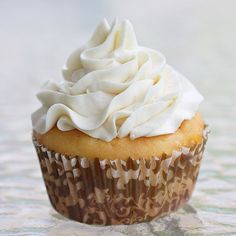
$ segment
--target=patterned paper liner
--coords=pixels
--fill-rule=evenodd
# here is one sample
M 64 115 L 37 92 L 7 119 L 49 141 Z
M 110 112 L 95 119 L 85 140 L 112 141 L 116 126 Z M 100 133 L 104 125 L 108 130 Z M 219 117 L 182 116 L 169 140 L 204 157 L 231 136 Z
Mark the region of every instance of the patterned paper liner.
M 179 151 L 174 151 L 171 156 L 154 157 L 149 160 L 144 158 L 139 160 L 134 160 L 130 158 L 126 160 L 89 159 L 84 157 L 63 155 L 50 150 L 41 145 L 33 138 L 34 143 L 39 159 L 44 180 L 47 190 L 49 198 L 53 207 L 64 216 L 77 221 L 89 224 L 111 225 L 118 224 L 130 224 L 147 221 L 157 217 L 161 217 L 175 211 L 188 201 L 193 191 L 198 174 L 208 132 L 205 128 L 203 142 L 190 149 L 184 147 Z

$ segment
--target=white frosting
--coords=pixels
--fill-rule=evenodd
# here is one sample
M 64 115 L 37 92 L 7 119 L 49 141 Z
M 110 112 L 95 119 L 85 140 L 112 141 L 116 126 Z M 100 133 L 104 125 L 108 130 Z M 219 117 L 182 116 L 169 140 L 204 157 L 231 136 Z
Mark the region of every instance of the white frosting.
M 32 115 L 33 129 L 40 133 L 46 133 L 56 124 L 59 129 L 63 131 L 77 129 L 93 137 L 101 139 L 106 141 L 110 141 L 116 137 L 122 138 L 128 135 L 132 139 L 144 136 L 147 137 L 176 132 L 183 120 L 192 118 L 198 109 L 198 107 L 203 98 L 190 82 L 184 77 L 166 64 L 165 58 L 158 52 L 148 48 L 138 46 L 133 28 L 130 22 L 126 20 L 121 22 L 117 21 L 110 27 L 106 20 L 103 20 L 97 27 L 91 38 L 84 46 L 72 53 L 63 69 L 63 73 L 65 81 L 59 83 L 48 82 L 37 95 L 43 106 Z

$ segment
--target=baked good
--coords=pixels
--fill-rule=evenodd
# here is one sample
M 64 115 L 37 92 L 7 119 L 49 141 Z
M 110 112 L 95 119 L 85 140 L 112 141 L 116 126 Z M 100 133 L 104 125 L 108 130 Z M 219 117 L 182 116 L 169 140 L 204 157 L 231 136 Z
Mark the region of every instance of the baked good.
M 83 223 L 108 225 L 115 224 L 129 224 L 146 221 L 169 214 L 183 205 L 191 196 L 198 174 L 204 148 L 207 138 L 203 119 L 198 109 L 202 96 L 186 78 L 169 66 L 161 53 L 138 45 L 132 25 L 128 20 L 120 21 L 116 20 L 111 27 L 104 19 L 97 27 L 89 42 L 71 54 L 63 69 L 64 81 L 59 83 L 49 82 L 41 89 L 37 95 L 43 106 L 32 114 L 33 132 L 33 140 L 39 159 L 43 176 L 50 200 L 54 208 L 60 213 L 67 217 Z

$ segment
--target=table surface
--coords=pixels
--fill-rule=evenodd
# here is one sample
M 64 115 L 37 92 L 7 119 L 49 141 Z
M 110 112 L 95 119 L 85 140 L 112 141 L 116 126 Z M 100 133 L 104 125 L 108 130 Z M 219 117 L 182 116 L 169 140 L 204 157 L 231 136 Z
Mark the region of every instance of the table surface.
M 0 133 L 0 235 L 7 235 L 149 235 L 236 235 L 236 122 L 236 80 L 235 76 L 236 60 L 236 1 L 211 1 L 207 0 L 191 1 L 148 1 L 148 4 L 143 1 L 111 1 L 107 0 L 97 1 L 26 1 L 8 1 L 0 0 L 0 7 Z M 204 157 L 195 191 L 189 203 L 182 209 L 170 216 L 149 223 L 127 226 L 114 226 L 104 227 L 84 225 L 65 219 L 54 211 L 50 205 L 41 175 L 38 162 L 31 140 L 31 126 L 30 115 L 39 105 L 34 94 L 47 79 L 61 79 L 61 67 L 70 52 L 87 39 L 95 26 L 105 15 L 110 21 L 116 16 L 127 17 L 134 23 L 139 43 L 162 51 L 167 58 L 168 63 L 187 76 L 204 95 L 205 100 L 201 107 L 206 121 L 210 126 L 211 132 Z

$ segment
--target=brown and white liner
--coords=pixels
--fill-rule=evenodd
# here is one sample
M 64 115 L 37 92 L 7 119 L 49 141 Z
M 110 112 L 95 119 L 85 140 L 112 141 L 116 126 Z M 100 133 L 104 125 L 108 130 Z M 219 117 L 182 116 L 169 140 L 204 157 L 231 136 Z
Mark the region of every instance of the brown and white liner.
M 85 157 L 63 155 L 48 149 L 41 145 L 33 138 L 34 143 L 39 159 L 44 180 L 51 203 L 55 210 L 67 217 L 76 221 L 91 224 L 109 225 L 120 224 L 130 224 L 147 221 L 157 217 L 161 217 L 175 211 L 188 201 L 193 191 L 198 174 L 205 144 L 207 140 L 207 132 L 205 128 L 203 142 L 190 149 L 184 147 L 179 151 L 174 151 L 171 156 L 154 157 L 150 159 L 143 158 L 138 160 L 134 160 L 130 158 L 127 160 L 90 159 Z

